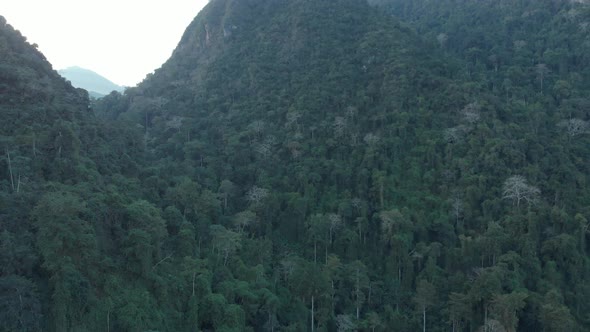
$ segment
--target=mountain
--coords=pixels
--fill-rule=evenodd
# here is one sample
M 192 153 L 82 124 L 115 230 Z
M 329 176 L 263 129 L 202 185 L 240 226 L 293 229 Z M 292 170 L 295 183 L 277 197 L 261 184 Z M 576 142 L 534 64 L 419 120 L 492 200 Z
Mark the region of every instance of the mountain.
M 589 272 L 585 230 L 590 196 L 584 185 L 589 173 L 587 86 L 583 28 L 588 20 L 587 8 L 571 2 L 522 2 L 512 7 L 505 2 L 448 1 L 447 6 L 429 1 L 414 6 L 402 1 L 387 3 L 389 13 L 359 1 L 214 1 L 191 23 L 170 60 L 145 81 L 122 97 L 129 107 L 118 116 L 143 126 L 154 172 L 147 176 L 169 182 L 173 190 L 154 195 L 155 202 L 177 197 L 174 206 L 193 222 L 197 234 L 209 234 L 213 248 L 217 239 L 228 245 L 217 263 L 228 267 L 223 278 L 211 282 L 212 294 L 243 281 L 236 267 L 253 259 L 278 275 L 274 290 L 279 293 L 284 308 L 271 311 L 267 322 L 296 330 L 333 329 L 340 324 L 404 331 L 422 328 L 468 330 L 500 328 L 523 331 L 585 329 L 585 279 Z M 253 250 L 259 253 L 264 242 L 269 246 L 266 256 L 246 256 Z M 180 193 L 191 187 L 199 206 Z M 200 327 L 217 329 L 216 320 L 205 320 Z M 561 49 L 562 55 L 548 62 L 552 48 Z M 260 327 L 263 323 L 248 318 L 247 325 Z M 215 201 L 215 194 L 223 200 L 221 210 Z
M 8 25 L 0 24 L 0 69 L 22 79 L 1 84 L 2 116 L 16 119 L 1 125 L 5 156 L 0 162 L 0 330 L 113 331 L 588 331 L 590 261 L 588 251 L 590 148 L 590 81 L 586 64 L 590 13 L 584 3 L 557 0 L 523 1 L 407 1 L 211 0 L 188 27 L 169 60 L 137 86 L 88 102 L 86 94 L 58 77 L 41 55 Z M 34 89 L 45 85 L 46 98 Z
M 95 289 L 89 285 L 99 285 L 98 274 L 94 274 L 92 266 L 97 263 L 95 252 L 97 246 L 94 226 L 97 220 L 90 210 L 102 201 L 99 193 L 106 189 L 102 181 L 111 182 L 108 175 L 120 173 L 119 165 L 134 165 L 119 162 L 117 158 L 136 158 L 132 151 L 125 151 L 129 143 L 125 138 L 133 135 L 133 129 L 113 125 L 105 126 L 97 120 L 89 106 L 88 91 L 75 88 L 55 71 L 42 54 L 0 15 L 0 144 L 0 248 L 0 331 L 56 331 L 89 330 L 80 327 L 88 322 L 80 317 L 96 311 L 82 305 L 76 310 L 72 301 L 76 298 L 88 304 L 94 300 Z M 104 140 L 115 138 L 114 146 Z
M 71 82 L 73 86 L 87 90 L 92 97 L 99 98 L 104 96 L 114 91 L 122 92 L 124 88 L 110 81 L 104 77 L 90 70 L 74 66 L 59 70 L 58 73 Z
M 68 164 L 70 168 L 76 165 L 68 158 L 79 148 L 78 133 L 79 128 L 91 115 L 88 109 L 88 95 L 86 91 L 73 87 L 54 71 L 43 55 L 23 37 L 2 19 L 0 22 L 2 55 L 0 62 L 0 108 L 3 120 L 0 127 L 1 147 L 5 154 L 13 153 L 13 167 L 22 166 L 25 170 L 22 175 L 28 177 L 33 175 L 25 173 L 48 173 L 47 167 L 52 163 L 56 166 L 61 163 Z M 11 190 L 18 186 L 19 169 L 9 175 Z M 34 159 L 43 159 L 43 162 L 33 163 Z M 34 183 L 34 179 L 28 178 Z

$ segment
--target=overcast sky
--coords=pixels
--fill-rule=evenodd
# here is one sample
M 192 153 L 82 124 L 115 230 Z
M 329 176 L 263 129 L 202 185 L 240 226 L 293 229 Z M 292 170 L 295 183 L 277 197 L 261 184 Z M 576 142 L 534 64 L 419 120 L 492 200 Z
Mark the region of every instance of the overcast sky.
M 71 66 L 79 66 L 92 70 L 121 85 L 132 86 L 141 81 L 145 76 L 161 66 L 169 57 L 179 41 L 184 30 L 207 2 L 207 0 L 109 0 L 91 1 L 83 0 L 0 0 L 0 14 L 6 18 L 7 22 L 24 35 L 30 43 L 36 43 L 55 69 L 61 69 Z

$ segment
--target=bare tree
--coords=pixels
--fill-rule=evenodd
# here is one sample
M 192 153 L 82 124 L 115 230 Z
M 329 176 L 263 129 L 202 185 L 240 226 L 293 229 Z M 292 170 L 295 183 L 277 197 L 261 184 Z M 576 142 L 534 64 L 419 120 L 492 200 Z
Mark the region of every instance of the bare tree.
M 439 33 L 436 38 L 441 48 L 443 48 L 445 47 L 448 40 L 448 35 L 445 33 Z
M 476 331 L 481 332 L 506 332 L 506 330 L 498 320 L 490 319 L 485 322 L 483 326 L 482 326 Z
M 272 146 L 267 142 L 262 142 L 256 146 L 255 151 L 261 155 L 263 159 L 267 159 L 271 156 L 272 152 Z
M 543 91 L 544 79 L 546 75 L 550 73 L 550 70 L 546 64 L 544 64 L 540 63 L 535 66 L 535 71 L 537 75 L 537 78 L 540 82 L 541 87 L 541 91 Z
M 460 112 L 464 121 L 469 125 L 473 125 L 479 122 L 481 116 L 480 115 L 481 106 L 476 102 L 472 102 L 464 107 Z
M 11 161 L 10 154 L 8 150 L 6 149 L 7 160 L 9 173 L 10 178 L 11 182 L 11 187 L 14 192 L 15 189 L 14 178 Z
M 354 121 L 354 118 L 357 112 L 357 108 L 353 106 L 347 106 L 345 112 L 347 120 L 352 121 Z
M 264 130 L 266 126 L 264 121 L 261 120 L 257 120 L 253 122 L 248 126 L 248 129 L 252 130 L 257 136 L 261 136 L 261 135 Z
M 526 47 L 527 46 L 527 42 L 522 40 L 517 40 L 513 42 L 514 49 L 517 51 L 519 51 Z
M 329 243 L 331 244 L 333 240 L 334 233 L 342 226 L 342 217 L 339 215 L 332 213 L 328 214 L 329 228 Z
M 337 116 L 334 121 L 333 125 L 335 137 L 337 138 L 341 137 L 346 133 L 347 123 L 346 119 L 343 117 Z
M 301 157 L 302 153 L 301 149 L 302 147 L 300 143 L 296 141 L 291 141 L 286 144 L 287 149 L 290 151 L 290 152 L 293 159 L 298 159 Z
M 293 274 L 297 266 L 297 262 L 294 256 L 290 255 L 288 255 L 280 261 L 280 265 L 279 269 L 285 281 L 288 282 L 290 278 Z
M 178 131 L 180 129 L 185 118 L 180 116 L 174 116 L 166 122 L 166 127 L 169 129 L 174 129 Z
M 289 127 L 295 127 L 298 131 L 299 129 L 299 119 L 300 119 L 302 115 L 300 111 L 293 110 L 295 111 L 289 111 L 287 114 L 286 119 L 287 117 L 286 126 Z
M 558 125 L 566 130 L 569 136 L 572 137 L 590 132 L 590 124 L 586 121 L 575 118 L 571 118 L 573 119 L 565 120 L 561 121 Z
M 453 144 L 457 143 L 463 139 L 465 131 L 462 125 L 451 128 L 448 128 L 444 130 L 443 136 L 444 140 L 449 144 Z
M 351 203 L 352 207 L 356 209 L 356 210 L 360 210 L 361 206 L 362 208 L 363 200 L 357 197 L 351 199 Z
M 350 146 L 354 146 L 352 147 L 358 146 L 359 142 L 359 133 L 355 132 L 350 134 Z
M 493 65 L 494 67 L 494 71 L 497 72 L 498 70 L 500 60 L 498 56 L 495 54 L 493 54 L 489 56 L 488 59 Z
M 372 133 L 369 133 L 365 135 L 363 139 L 365 143 L 371 147 L 375 147 L 379 142 L 380 140 L 379 136 L 376 135 Z
M 536 187 L 529 185 L 524 177 L 520 175 L 514 175 L 509 178 L 504 182 L 503 189 L 503 198 L 506 199 L 512 200 L 514 205 L 520 206 L 521 201 L 526 201 L 529 205 L 533 205 L 537 201 L 540 194 L 540 190 Z
M 267 197 L 269 193 L 268 189 L 262 188 L 255 186 L 248 191 L 246 196 L 247 200 L 251 202 L 253 204 L 258 204 Z

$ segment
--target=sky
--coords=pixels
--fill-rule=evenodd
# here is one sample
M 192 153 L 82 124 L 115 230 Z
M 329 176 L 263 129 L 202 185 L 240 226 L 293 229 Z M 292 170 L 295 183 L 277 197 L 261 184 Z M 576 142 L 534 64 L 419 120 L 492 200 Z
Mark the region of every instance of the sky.
M 185 29 L 202 8 L 207 4 L 208 0 L 101 0 L 97 1 L 79 0 L 1 0 L 0 5 L 0 14 L 6 18 L 7 22 L 24 35 L 30 43 L 37 43 L 39 48 L 56 70 L 72 66 L 78 66 L 94 71 L 119 85 L 133 86 L 142 81 L 146 75 L 158 68 L 169 58 L 180 39 Z

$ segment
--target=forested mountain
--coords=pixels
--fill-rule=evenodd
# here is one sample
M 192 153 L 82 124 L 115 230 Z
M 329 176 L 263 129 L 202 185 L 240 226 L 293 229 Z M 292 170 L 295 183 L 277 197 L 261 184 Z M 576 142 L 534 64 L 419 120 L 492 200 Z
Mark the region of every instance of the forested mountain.
M 73 86 L 87 90 L 92 97 L 99 98 L 104 96 L 114 91 L 122 92 L 124 88 L 112 82 L 106 78 L 93 71 L 83 68 L 74 66 L 59 70 L 58 73 L 65 78 L 70 81 Z
M 133 146 L 134 130 L 113 124 L 105 125 L 98 122 L 89 107 L 88 92 L 74 88 L 54 70 L 42 54 L 0 16 L 0 136 L 0 249 L 0 331 L 96 331 L 104 328 L 100 293 L 109 271 L 108 255 L 99 247 L 106 245 L 97 232 L 104 221 L 101 204 L 107 204 L 110 192 L 126 191 L 118 181 L 129 182 L 120 173 L 136 173 L 131 158 L 141 158 L 126 147 Z
M 0 110 L 2 117 L 2 140 L 0 215 L 0 331 L 383 331 L 585 331 L 589 329 L 590 268 L 586 241 L 590 215 L 590 151 L 589 46 L 590 10 L 586 4 L 567 1 L 460 1 L 262 0 L 212 0 L 189 26 L 169 61 L 135 88 L 106 96 L 88 107 L 88 97 L 59 78 L 42 56 L 4 21 L 0 22 Z

